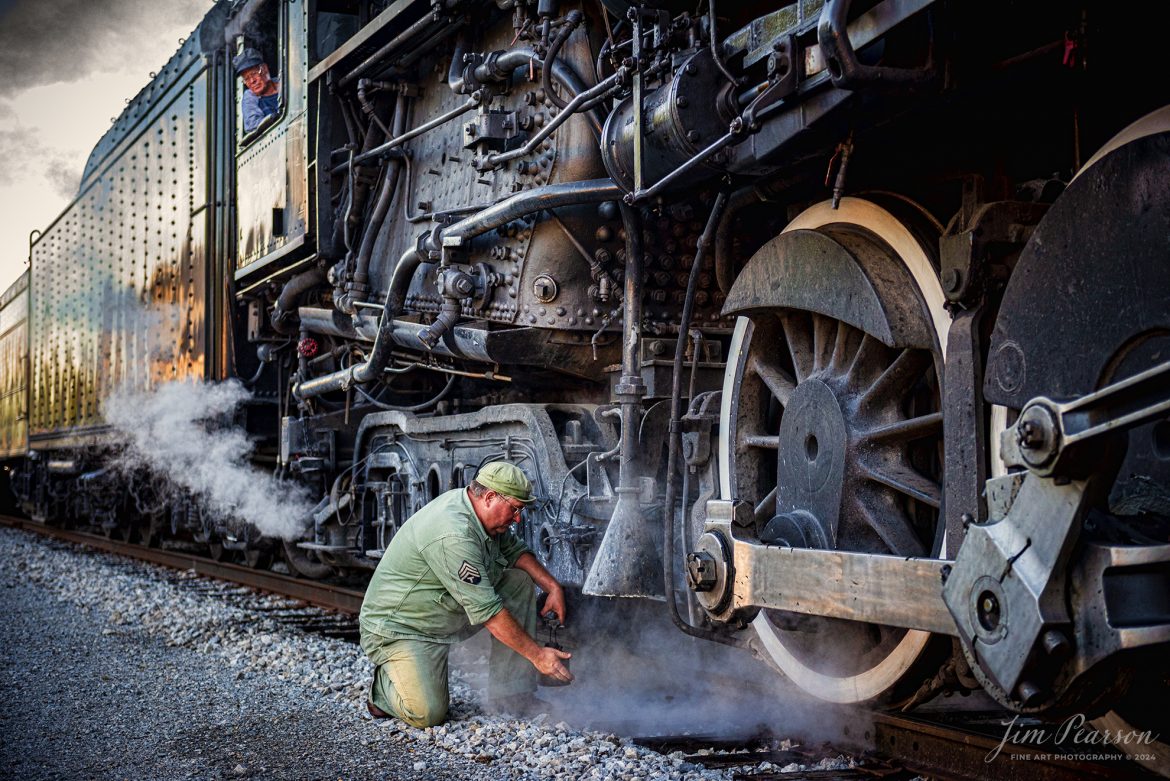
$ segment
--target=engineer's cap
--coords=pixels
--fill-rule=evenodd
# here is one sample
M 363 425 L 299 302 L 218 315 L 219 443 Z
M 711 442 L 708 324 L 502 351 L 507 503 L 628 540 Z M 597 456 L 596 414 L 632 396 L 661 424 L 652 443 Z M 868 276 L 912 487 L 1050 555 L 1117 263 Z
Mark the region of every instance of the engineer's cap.
M 234 58 L 232 64 L 234 69 L 237 74 L 241 74 L 250 68 L 254 67 L 263 63 L 264 59 L 258 50 L 251 48 L 246 48 Z
M 495 492 L 518 500 L 526 504 L 534 501 L 531 483 L 523 471 L 513 464 L 503 461 L 494 461 L 480 468 L 475 478 L 478 483 Z

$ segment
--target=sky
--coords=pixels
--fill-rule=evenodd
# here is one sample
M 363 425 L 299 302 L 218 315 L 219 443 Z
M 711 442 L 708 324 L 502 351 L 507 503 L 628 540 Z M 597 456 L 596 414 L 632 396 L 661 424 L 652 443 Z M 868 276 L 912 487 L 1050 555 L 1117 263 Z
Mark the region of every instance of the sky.
M 47 227 L 73 200 L 88 154 L 129 100 L 149 81 L 149 73 L 159 70 L 210 9 L 212 0 L 0 0 L 0 291 L 6 289 L 26 268 L 29 232 Z

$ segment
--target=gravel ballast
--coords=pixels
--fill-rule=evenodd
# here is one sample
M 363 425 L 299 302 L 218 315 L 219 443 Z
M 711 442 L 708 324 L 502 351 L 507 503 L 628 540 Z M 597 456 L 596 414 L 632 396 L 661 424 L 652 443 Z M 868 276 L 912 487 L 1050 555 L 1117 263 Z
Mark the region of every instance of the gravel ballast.
M 451 720 L 441 726 L 420 730 L 393 719 L 371 720 L 363 707 L 372 668 L 353 643 L 305 633 L 276 622 L 265 612 L 288 603 L 283 598 L 256 595 L 242 608 L 183 584 L 183 578 L 168 570 L 46 540 L 27 532 L 0 528 L 0 583 L 5 617 L 0 624 L 0 731 L 0 776 L 27 779 L 70 777 L 102 779 L 154 777 L 312 779 L 318 778 L 483 779 L 730 779 L 734 773 L 846 768 L 852 761 L 842 756 L 813 766 L 706 768 L 686 762 L 681 752 L 664 756 L 611 733 L 587 729 L 546 714 L 522 720 L 484 713 L 475 683 L 483 670 L 453 660 Z

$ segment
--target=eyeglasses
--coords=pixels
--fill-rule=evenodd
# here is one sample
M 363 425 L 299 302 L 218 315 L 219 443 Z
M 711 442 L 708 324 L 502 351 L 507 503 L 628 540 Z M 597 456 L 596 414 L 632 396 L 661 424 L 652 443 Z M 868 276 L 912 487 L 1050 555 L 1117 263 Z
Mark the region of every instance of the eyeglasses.
M 502 494 L 496 494 L 513 510 L 513 517 L 519 516 L 524 508 L 524 503 L 515 503 L 508 497 Z

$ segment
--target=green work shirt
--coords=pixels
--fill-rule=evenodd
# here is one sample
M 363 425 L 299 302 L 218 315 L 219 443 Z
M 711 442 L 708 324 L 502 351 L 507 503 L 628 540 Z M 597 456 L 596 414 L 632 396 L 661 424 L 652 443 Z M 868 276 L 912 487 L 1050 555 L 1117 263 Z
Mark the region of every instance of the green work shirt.
M 510 530 L 491 538 L 474 512 L 465 488 L 446 491 L 409 518 L 392 538 L 367 587 L 359 618 L 362 631 L 393 639 L 403 638 L 450 643 L 466 638 L 472 627 L 486 622 L 503 608 L 493 583 L 528 549 Z

